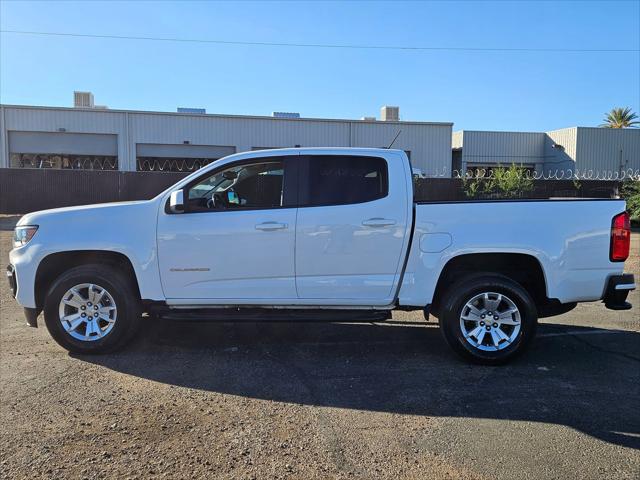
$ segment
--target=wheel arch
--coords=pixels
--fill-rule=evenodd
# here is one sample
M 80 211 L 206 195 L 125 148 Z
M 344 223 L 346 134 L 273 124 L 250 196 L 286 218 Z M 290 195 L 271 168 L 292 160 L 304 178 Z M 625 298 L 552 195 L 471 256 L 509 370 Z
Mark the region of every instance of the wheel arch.
M 101 250 L 73 250 L 53 253 L 46 256 L 41 260 L 36 271 L 34 292 L 37 309 L 42 310 L 44 303 L 45 296 L 52 282 L 63 273 L 71 268 L 83 265 L 92 264 L 99 264 L 108 265 L 124 273 L 132 282 L 135 287 L 135 293 L 137 298 L 141 298 L 138 279 L 132 262 L 126 255 L 120 252 Z
M 451 285 L 462 276 L 481 272 L 503 275 L 518 283 L 530 293 L 539 309 L 553 301 L 548 296 L 548 283 L 542 263 L 533 254 L 522 253 L 484 252 L 480 253 L 461 254 L 450 258 L 442 268 L 435 287 L 431 309 L 436 315 L 440 306 L 440 300 L 447 289 Z

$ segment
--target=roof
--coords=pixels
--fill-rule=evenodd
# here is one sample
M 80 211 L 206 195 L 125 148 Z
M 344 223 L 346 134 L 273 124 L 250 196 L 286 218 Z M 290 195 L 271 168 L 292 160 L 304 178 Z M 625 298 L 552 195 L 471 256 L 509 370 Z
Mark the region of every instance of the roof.
M 288 147 L 286 148 L 281 148 L 261 150 L 254 150 L 234 153 L 223 158 L 230 159 L 238 157 L 245 158 L 262 157 L 266 155 L 269 156 L 292 155 L 303 154 L 306 152 L 350 152 L 356 154 L 378 154 L 391 152 L 395 153 L 406 154 L 402 149 L 392 149 L 365 147 Z
M 534 131 L 536 132 L 528 131 L 513 131 L 505 130 L 506 131 L 499 130 L 468 130 L 464 129 L 453 132 L 455 134 L 468 132 L 471 133 L 492 133 L 505 134 L 503 133 L 512 134 L 535 134 L 546 133 L 542 132 Z
M 452 126 L 454 122 L 432 122 L 410 121 L 393 121 L 371 120 L 349 119 L 313 118 L 308 117 L 292 118 L 284 118 L 268 116 L 227 114 L 200 114 L 185 112 L 173 112 L 151 111 L 135 110 L 109 109 L 84 108 L 70 107 L 61 107 L 26 105 L 20 105 L 0 104 L 0 107 L 5 108 L 42 110 L 55 110 L 83 112 L 92 112 L 104 114 L 113 113 L 124 113 L 143 114 L 197 117 L 231 118 L 281 121 L 301 122 L 310 121 L 317 122 L 360 123 L 382 125 L 421 125 L 444 126 Z

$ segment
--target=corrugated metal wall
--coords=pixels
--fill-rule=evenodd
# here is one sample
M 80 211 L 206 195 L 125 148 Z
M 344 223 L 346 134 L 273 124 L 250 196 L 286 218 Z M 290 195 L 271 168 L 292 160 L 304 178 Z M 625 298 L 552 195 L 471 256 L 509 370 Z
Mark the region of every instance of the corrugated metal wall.
M 640 129 L 613 129 L 582 127 L 573 127 L 546 132 L 508 132 L 468 131 L 456 132 L 452 138 L 452 147 L 462 146 L 462 160 L 467 167 L 475 164 L 526 163 L 536 165 L 536 170 L 547 175 L 567 176 L 569 172 L 590 178 L 611 178 L 624 172 L 633 172 L 636 176 L 640 170 Z
M 451 176 L 451 143 L 452 129 L 450 125 L 421 125 L 378 122 L 351 122 L 352 134 L 350 146 L 359 147 L 387 147 L 398 133 L 400 133 L 393 145 L 393 149 L 400 149 L 410 152 L 412 166 L 420 169 L 422 173 L 431 176 Z
M 55 132 L 113 134 L 118 135 L 118 153 L 119 161 L 129 158 L 125 143 L 120 140 L 126 137 L 126 115 L 121 113 L 104 111 L 96 112 L 86 110 L 6 107 L 2 106 L 2 111 L 4 118 L 3 157 L 7 156 L 1 164 L 9 165 L 8 156 L 7 131 L 44 132 Z M 127 170 L 127 165 L 121 163 L 120 167 Z M 55 153 L 66 153 L 64 152 L 51 152 Z
M 544 171 L 545 175 L 554 175 L 556 172 L 570 170 L 575 173 L 576 163 L 577 128 L 573 127 L 547 132 L 545 136 L 544 143 L 545 160 Z
M 578 127 L 576 153 L 577 162 L 576 167 L 582 171 L 604 171 L 616 173 L 629 170 L 640 171 L 640 129 L 614 129 Z
M 412 164 L 431 176 L 449 176 L 451 172 L 451 148 L 462 148 L 462 165 L 524 163 L 536 165 L 536 169 L 548 173 L 565 170 L 579 171 L 618 172 L 622 170 L 640 171 L 640 129 L 569 128 L 547 132 L 506 132 L 462 131 L 453 133 L 451 124 L 440 123 L 351 121 L 347 120 L 277 119 L 266 117 L 199 115 L 119 111 L 97 111 L 77 109 L 0 106 L 0 168 L 9 166 L 8 132 L 57 132 L 107 134 L 116 135 L 119 169 L 127 171 L 136 171 L 136 148 L 138 144 L 179 145 L 211 145 L 234 148 L 238 152 L 261 148 L 302 146 L 369 147 L 386 147 L 400 130 L 401 132 L 393 147 L 411 152 Z
M 209 145 L 234 147 L 237 152 L 248 151 L 256 147 L 264 148 L 301 146 L 306 147 L 320 146 L 327 147 L 386 147 L 398 132 L 402 131 L 393 147 L 410 151 L 413 164 L 426 172 L 450 173 L 451 163 L 451 137 L 452 125 L 447 123 L 389 122 L 372 122 L 343 120 L 277 119 L 266 117 L 221 116 L 121 111 L 94 111 L 77 109 L 1 106 L 4 120 L 0 166 L 8 166 L 8 152 L 5 131 L 23 131 L 116 134 L 118 138 L 118 157 L 120 170 L 136 170 L 136 144 L 183 145 L 187 142 L 192 145 Z
M 7 168 L 9 165 L 8 142 L 6 129 L 5 126 L 5 109 L 0 107 L 0 168 Z
M 525 164 L 540 165 L 544 164 L 544 133 L 532 132 L 502 132 L 480 131 L 464 131 L 463 146 L 463 162 L 470 166 L 475 163 L 486 164 L 502 164 L 521 163 Z

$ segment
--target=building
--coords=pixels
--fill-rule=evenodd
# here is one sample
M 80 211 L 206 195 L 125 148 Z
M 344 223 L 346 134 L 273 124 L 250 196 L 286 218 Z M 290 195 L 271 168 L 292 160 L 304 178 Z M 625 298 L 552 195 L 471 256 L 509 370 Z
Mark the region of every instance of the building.
M 393 148 L 405 149 L 415 167 L 429 175 L 450 176 L 452 123 L 363 120 L 343 120 L 302 118 L 290 113 L 265 116 L 213 115 L 190 110 L 173 113 L 117 110 L 94 107 L 91 92 L 77 92 L 78 108 L 68 108 L 0 105 L 0 167 L 25 168 L 91 169 L 133 171 L 191 171 L 226 155 L 249 150 L 299 146 L 354 147 L 387 147 L 397 135 Z M 397 119 L 398 113 L 395 109 L 392 113 Z
M 459 172 L 480 169 L 486 170 L 497 166 L 515 163 L 547 176 L 558 176 L 576 174 L 583 177 L 611 178 L 632 172 L 637 176 L 640 171 L 640 129 L 616 129 L 585 127 L 573 127 L 546 132 L 518 132 L 472 131 L 466 130 L 454 132 L 452 138 L 452 170 Z
M 108 109 L 94 104 L 92 92 L 74 92 L 74 108 L 0 105 L 0 167 L 144 171 L 190 172 L 226 155 L 249 150 L 289 147 L 388 147 L 393 141 L 393 148 L 405 149 L 414 166 L 428 176 L 443 176 L 480 169 L 486 172 L 493 167 L 515 163 L 545 176 L 566 178 L 577 173 L 582 178 L 612 179 L 627 174 L 640 176 L 640 129 L 613 129 L 576 127 L 544 132 L 452 131 L 452 123 L 401 121 L 398 106 L 383 106 L 380 121 L 371 116 L 356 120 L 301 118 L 298 112 L 273 112 L 272 116 L 208 115 L 205 109 L 180 107 L 177 112 L 151 112 Z

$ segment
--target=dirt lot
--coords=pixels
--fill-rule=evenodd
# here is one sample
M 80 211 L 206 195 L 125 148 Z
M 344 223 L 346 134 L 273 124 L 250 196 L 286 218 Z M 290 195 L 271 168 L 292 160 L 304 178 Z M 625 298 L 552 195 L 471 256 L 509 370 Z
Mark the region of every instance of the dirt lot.
M 598 303 L 581 305 L 571 313 L 543 322 L 531 352 L 507 367 L 482 367 L 463 364 L 447 350 L 434 323 L 424 323 L 420 314 L 399 314 L 386 324 L 203 324 L 147 321 L 142 332 L 128 350 L 105 357 L 70 356 L 51 340 L 45 328 L 29 329 L 4 280 L 0 282 L 1 407 L 0 412 L 0 477 L 5 478 L 215 478 L 479 478 L 524 479 L 569 478 L 638 479 L 640 475 L 640 291 L 632 293 L 633 311 L 611 312 Z M 6 263 L 10 241 L 10 217 L 0 221 L 0 258 Z M 626 266 L 639 275 L 640 234 L 633 234 L 634 257 Z

